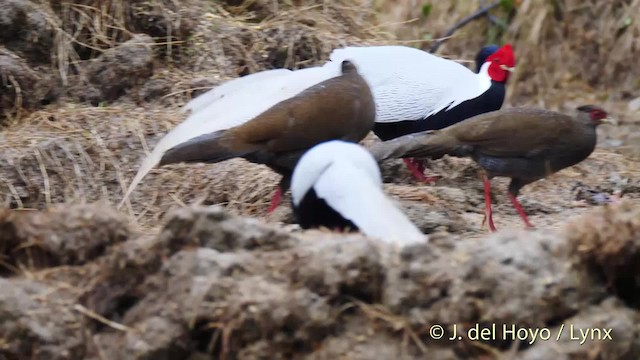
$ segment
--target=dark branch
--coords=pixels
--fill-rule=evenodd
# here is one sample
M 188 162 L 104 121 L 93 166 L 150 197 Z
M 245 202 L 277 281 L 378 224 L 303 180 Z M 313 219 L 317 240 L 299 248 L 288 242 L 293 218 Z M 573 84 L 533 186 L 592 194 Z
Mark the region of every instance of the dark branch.
M 428 51 L 431 53 L 435 53 L 438 49 L 454 32 L 463 27 L 469 23 L 477 19 L 487 15 L 489 11 L 496 7 L 500 5 L 500 1 L 497 1 L 489 5 L 482 7 L 474 13 L 466 17 L 452 27 L 438 40 L 434 43 Z
M 504 25 L 504 23 L 499 20 L 496 16 L 489 14 L 487 14 L 487 16 L 490 22 L 494 25 L 500 26 L 503 27 Z

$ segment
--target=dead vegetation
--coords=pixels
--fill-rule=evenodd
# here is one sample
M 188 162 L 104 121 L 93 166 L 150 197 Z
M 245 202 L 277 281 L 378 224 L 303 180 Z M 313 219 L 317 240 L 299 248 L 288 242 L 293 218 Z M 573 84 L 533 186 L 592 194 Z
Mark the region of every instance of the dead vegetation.
M 192 80 L 195 72 L 206 71 L 208 76 L 218 75 L 217 82 L 222 78 L 233 77 L 268 68 L 309 66 L 325 58 L 332 49 L 338 46 L 374 38 L 374 28 L 368 27 L 373 15 L 370 8 L 348 1 L 334 1 L 321 4 L 301 1 L 294 4 L 288 1 L 215 2 L 202 0 L 192 0 L 180 2 L 165 0 L 139 1 L 112 0 L 108 1 L 89 0 L 66 2 L 49 2 L 38 0 L 14 0 L 0 4 L 2 30 L 0 37 L 6 54 L 16 58 L 17 65 L 3 65 L 1 97 L 3 106 L 2 118 L 17 119 L 24 115 L 20 110 L 24 107 L 29 110 L 40 107 L 54 98 L 67 95 L 73 100 L 95 104 L 115 100 L 135 85 L 123 80 L 146 79 L 153 72 L 147 59 L 151 54 L 141 55 L 120 49 L 121 57 L 113 52 L 123 44 L 151 46 L 154 51 L 154 61 L 166 66 L 168 71 L 159 75 L 182 87 L 172 89 L 160 95 L 188 92 L 183 80 Z M 63 88 L 52 96 L 31 96 L 34 72 Z M 132 79 L 115 70 L 119 66 L 125 68 L 135 60 L 141 61 L 140 68 L 148 71 L 142 77 L 135 71 L 131 72 Z M 117 91 L 108 90 L 103 94 L 97 93 L 91 86 L 97 82 L 119 85 Z M 109 63 L 111 70 L 96 77 L 96 67 Z M 153 39 L 152 43 L 136 34 L 144 34 Z M 11 70 L 19 65 L 25 69 Z
M 499 2 L 516 6 L 515 10 L 507 11 L 502 5 L 491 11 L 489 17 L 482 17 L 458 30 L 439 50 L 439 54 L 457 59 L 473 59 L 479 48 L 489 42 L 512 43 L 516 54 L 516 72 L 508 81 L 506 106 L 533 105 L 568 112 L 581 104 L 597 103 L 610 110 L 621 124 L 615 129 L 605 129 L 601 134 L 606 143 L 612 143 L 627 155 L 640 159 L 640 151 L 636 145 L 640 140 L 639 110 L 640 88 L 640 71 L 636 64 L 640 51 L 640 3 L 636 0 L 590 1 L 572 0 L 556 1 L 515 0 Z M 431 42 L 424 40 L 440 37 L 460 19 L 495 1 L 484 0 L 419 2 L 414 0 L 380 1 L 381 19 L 403 41 L 427 48 Z M 428 16 L 423 15 L 423 5 L 431 7 Z
M 640 25 L 637 20 L 640 13 L 640 2 L 633 0 L 602 1 L 598 0 L 583 1 L 575 0 L 540 2 L 533 0 L 516 0 L 501 2 L 516 7 L 512 15 L 501 5 L 490 12 L 491 18 L 483 17 L 456 31 L 442 48 L 443 55 L 455 54 L 455 58 L 473 59 L 476 51 L 485 44 L 492 41 L 511 42 L 516 52 L 518 70 L 509 88 L 512 103 L 534 103 L 544 106 L 558 108 L 567 97 L 556 98 L 566 90 L 580 90 L 584 92 L 595 92 L 604 97 L 599 100 L 627 100 L 639 96 L 638 69 L 634 64 L 640 50 Z M 437 38 L 462 18 L 494 2 L 485 0 L 431 2 L 428 15 L 424 16 L 424 10 L 418 2 L 411 0 L 393 2 L 379 1 L 383 9 L 382 18 L 401 39 L 424 42 L 426 38 Z M 568 94 L 578 98 L 585 94 Z M 508 18 L 510 23 L 499 24 Z
M 85 264 L 69 259 L 43 271 L 23 267 L 31 276 L 1 279 L 0 312 L 6 320 L 0 334 L 3 344 L 0 353 L 8 359 L 157 358 L 283 359 L 288 358 L 328 359 L 337 356 L 366 360 L 381 354 L 404 359 L 428 357 L 438 359 L 514 356 L 530 359 L 573 358 L 596 353 L 604 359 L 636 358 L 640 353 L 638 315 L 610 290 L 608 280 L 593 270 L 591 260 L 565 236 L 605 237 L 620 226 L 616 220 L 640 209 L 637 200 L 591 212 L 557 231 L 509 231 L 480 240 L 444 234 L 432 237 L 431 243 L 401 250 L 355 235 L 339 235 L 318 231 L 289 233 L 254 220 L 229 215 L 220 208 L 187 208 L 171 213 L 158 236 L 130 234 L 124 242 L 105 242 L 100 256 Z M 553 346 L 547 341 L 512 341 L 501 330 L 496 335 L 503 340 L 475 341 L 465 333 L 473 325 L 488 326 L 508 326 L 548 328 L 557 333 L 561 324 L 612 329 L 613 341 L 592 339 L 577 347 L 569 335 L 562 336 L 562 346 Z M 98 217 L 106 209 L 99 206 L 64 206 L 51 213 L 26 213 L 25 217 L 55 216 L 62 210 L 85 218 Z M 432 324 L 442 325 L 449 336 L 457 324 L 460 341 L 435 340 L 429 331 Z M 33 220 L 13 222 L 18 234 L 33 231 Z M 56 223 L 40 223 L 38 232 L 57 234 Z M 105 218 L 103 228 L 120 228 L 119 218 Z M 583 228 L 585 222 L 600 224 L 597 228 Z M 637 224 L 631 223 L 628 229 L 637 234 Z
M 405 23 L 423 10 L 414 0 L 387 2 L 339 0 L 111 1 L 88 0 L 64 2 L 12 0 L 0 4 L 0 155 L 0 230 L 0 305 L 0 359 L 222 358 L 233 359 L 425 358 L 621 359 L 638 357 L 637 228 L 640 169 L 631 154 L 640 154 L 637 112 L 627 107 L 628 100 L 640 96 L 635 63 L 638 48 L 637 0 L 548 2 L 520 1 L 510 25 L 501 32 L 503 40 L 515 43 L 519 71 L 509 84 L 509 105 L 534 104 L 567 111 L 582 103 L 601 102 L 623 123 L 618 129 L 603 129 L 599 148 L 587 161 L 525 188 L 521 202 L 540 232 L 512 231 L 523 226 L 506 198 L 506 180 L 494 180 L 495 221 L 505 232 L 488 238 L 482 224 L 482 185 L 472 161 L 446 158 L 431 163 L 431 170 L 443 177 L 434 187 L 416 184 L 399 160 L 383 164 L 384 187 L 422 231 L 431 235 L 431 244 L 399 253 L 361 237 L 297 231 L 287 201 L 269 218 L 263 215 L 279 177 L 268 169 L 237 159 L 214 165 L 175 165 L 152 171 L 120 214 L 110 207 L 119 202 L 142 157 L 157 140 L 186 116 L 179 109 L 189 99 L 228 78 L 277 67 L 301 68 L 322 62 L 333 48 L 343 45 L 393 43 L 428 45 L 423 35 L 438 37 L 457 20 L 476 10 L 484 1 L 434 1 L 426 19 Z M 561 324 L 613 328 L 616 341 L 579 344 L 564 336 L 557 342 L 470 341 L 434 342 L 427 331 L 433 323 L 466 329 L 476 323 L 545 327 L 557 333 Z M 471 59 L 490 34 L 490 21 L 483 18 L 456 32 L 440 51 L 457 59 Z M 189 204 L 219 205 L 226 209 L 185 208 Z M 500 8 L 491 14 L 506 16 Z
M 350 43 L 362 43 L 374 38 L 374 28 L 369 29 L 370 9 L 339 1 L 319 5 L 312 2 L 226 2 L 192 1 L 183 3 L 154 1 L 150 2 L 100 1 L 67 2 L 52 6 L 25 0 L 8 2 L 5 22 L 22 26 L 28 10 L 49 20 L 40 32 L 52 31 L 51 41 L 43 41 L 24 50 L 26 39 L 7 41 L 5 46 L 16 51 L 22 58 L 15 56 L 24 69 L 21 80 L 23 85 L 4 87 L 2 99 L 9 116 L 17 124 L 0 134 L 2 195 L 4 205 L 12 208 L 41 208 L 62 202 L 70 203 L 100 200 L 116 202 L 142 156 L 160 136 L 185 117 L 177 109 L 192 94 L 196 95 L 224 79 L 267 68 L 308 66 L 324 59 L 333 48 Z M 276 176 L 257 166 L 242 169 L 224 164 L 213 173 L 200 171 L 201 177 L 184 178 L 179 171 L 167 173 L 139 197 L 134 196 L 134 207 L 129 212 L 156 222 L 171 205 L 179 205 L 201 196 L 211 203 L 225 203 L 248 214 L 258 214 Z M 26 97 L 25 88 L 43 74 L 63 84 L 61 101 L 55 106 L 27 115 L 27 111 L 42 106 L 39 96 Z M 53 64 L 36 72 L 33 62 L 42 61 L 43 57 L 29 57 L 34 47 L 50 54 Z M 239 184 L 229 179 L 247 179 Z
M 512 92 L 517 98 L 534 97 L 539 104 L 545 105 L 549 100 L 539 94 L 550 93 L 558 93 L 568 88 L 582 88 L 584 92 L 596 92 L 604 94 L 600 101 L 630 100 L 638 96 L 640 72 L 637 67 L 632 65 L 640 54 L 640 24 L 637 20 L 640 13 L 640 2 L 636 0 L 619 0 L 615 1 L 573 1 L 551 2 L 541 8 L 533 1 L 523 1 L 522 6 L 518 8 L 518 15 L 510 26 L 508 36 L 515 42 L 522 69 L 516 77 L 524 84 Z

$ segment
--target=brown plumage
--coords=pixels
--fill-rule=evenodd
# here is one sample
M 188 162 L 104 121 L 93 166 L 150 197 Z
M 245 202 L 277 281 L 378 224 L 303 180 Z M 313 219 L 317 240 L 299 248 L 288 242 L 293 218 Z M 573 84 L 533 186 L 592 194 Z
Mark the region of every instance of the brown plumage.
M 446 155 L 461 157 L 471 157 L 484 171 L 486 214 L 491 230 L 495 232 L 490 205 L 490 178 L 497 176 L 511 177 L 511 182 L 508 189 L 511 201 L 527 226 L 531 225 L 516 197 L 522 187 L 567 167 L 577 164 L 588 157 L 596 146 L 596 126 L 608 121 L 607 113 L 600 108 L 592 105 L 578 107 L 578 115 L 574 118 L 557 112 L 531 108 L 510 108 L 482 114 L 441 130 L 418 133 L 405 136 L 389 141 L 376 144 L 370 149 L 377 159 L 420 157 L 436 159 Z
M 235 127 L 200 136 L 178 145 L 165 152 L 160 161 L 160 165 L 182 162 L 204 162 L 213 163 L 237 157 L 242 157 L 250 161 L 267 165 L 284 176 L 279 191 L 275 195 L 273 201 L 279 202 L 279 196 L 288 187 L 291 174 L 298 160 L 305 151 L 317 144 L 331 140 L 339 140 L 358 142 L 364 138 L 373 127 L 375 119 L 375 104 L 367 83 L 358 73 L 354 64 L 348 61 L 342 61 L 342 75 L 321 82 L 284 101 L 280 102 L 246 123 Z M 271 211 L 278 205 L 272 203 Z

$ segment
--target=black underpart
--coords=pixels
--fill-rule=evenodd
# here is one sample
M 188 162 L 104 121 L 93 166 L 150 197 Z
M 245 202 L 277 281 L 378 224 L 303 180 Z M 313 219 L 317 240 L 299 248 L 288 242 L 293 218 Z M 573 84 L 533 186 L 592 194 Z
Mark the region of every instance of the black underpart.
M 463 102 L 453 108 L 446 111 L 444 109 L 437 113 L 424 119 L 382 123 L 376 122 L 373 131 L 381 140 L 386 141 L 405 135 L 418 132 L 430 130 L 438 130 L 449 126 L 474 116 L 488 112 L 499 110 L 502 106 L 504 100 L 506 88 L 504 83 L 491 81 L 493 82 L 487 91 L 478 97 Z
M 290 189 L 291 182 L 292 176 L 291 172 L 287 172 L 285 173 L 281 172 L 282 177 L 278 185 L 281 190 L 283 194 Z
M 293 211 L 297 221 L 303 229 L 325 227 L 334 230 L 358 231 L 358 227 L 349 220 L 346 219 L 340 214 L 329 206 L 326 201 L 318 197 L 314 189 L 312 187 L 303 198 L 298 206 L 292 204 Z

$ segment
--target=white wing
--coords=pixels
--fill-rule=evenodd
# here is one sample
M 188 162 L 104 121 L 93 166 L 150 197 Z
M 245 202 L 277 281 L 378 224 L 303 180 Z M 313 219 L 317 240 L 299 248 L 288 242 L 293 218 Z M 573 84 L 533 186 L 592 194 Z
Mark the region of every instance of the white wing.
M 206 107 L 216 101 L 237 91 L 243 91 L 257 83 L 278 77 L 290 75 L 291 70 L 285 69 L 276 69 L 259 72 L 230 80 L 191 100 L 183 107 L 183 111 L 187 111 L 190 110 L 192 114 Z
M 355 64 L 359 72 L 371 87 L 377 109 L 376 122 L 391 122 L 407 120 L 419 120 L 444 109 L 448 109 L 470 99 L 476 98 L 486 91 L 492 84 L 487 74 L 476 74 L 462 65 L 453 61 L 438 57 L 418 49 L 402 46 L 376 46 L 374 47 L 349 47 L 335 50 L 330 54 L 331 61 L 339 64 L 343 60 L 350 60 Z
M 428 238 L 407 218 L 383 192 L 379 185 L 374 182 L 369 175 L 362 170 L 345 161 L 337 161 L 326 170 L 314 185 L 317 196 L 325 200 L 329 206 L 354 223 L 365 235 L 382 240 L 388 243 L 403 245 L 426 242 Z
M 293 71 L 282 69 L 265 71 L 229 81 L 194 99 L 185 106 L 185 110 L 191 110 L 189 117 L 160 140 L 152 152 L 144 161 L 129 187 L 120 205 L 121 206 L 144 176 L 160 161 L 164 152 L 176 145 L 198 136 L 239 125 L 255 117 L 272 106 L 297 94 L 309 87 L 340 74 L 341 62 L 346 59 L 354 62 L 359 72 L 370 86 L 376 105 L 376 122 L 390 122 L 406 120 L 417 120 L 480 95 L 491 85 L 488 76 L 477 75 L 461 65 L 413 48 L 401 46 L 376 46 L 372 47 L 350 47 L 333 51 L 329 62 L 323 66 Z
M 212 100 L 206 104 L 192 104 L 196 111 L 191 113 L 188 118 L 165 137 L 172 139 L 170 147 L 197 136 L 240 125 L 254 118 L 271 107 L 282 101 L 292 97 L 306 89 L 320 82 L 339 75 L 339 70 L 334 71 L 330 68 L 317 67 L 293 71 L 278 71 L 264 75 L 259 73 L 249 76 L 253 79 L 244 80 L 244 77 L 232 81 L 221 86 L 231 91 L 220 91 L 216 88 L 202 95 Z
M 146 157 L 119 205 L 122 206 L 136 186 L 151 169 L 158 164 L 165 152 L 175 146 L 198 136 L 233 127 L 239 125 L 254 118 L 274 105 L 293 96 L 318 83 L 341 74 L 338 67 L 316 67 L 294 71 L 285 70 L 269 71 L 265 74 L 259 73 L 245 77 L 232 80 L 202 95 L 205 99 L 187 104 L 193 111 L 186 120 L 178 125 L 161 139 L 157 144 L 151 154 Z

